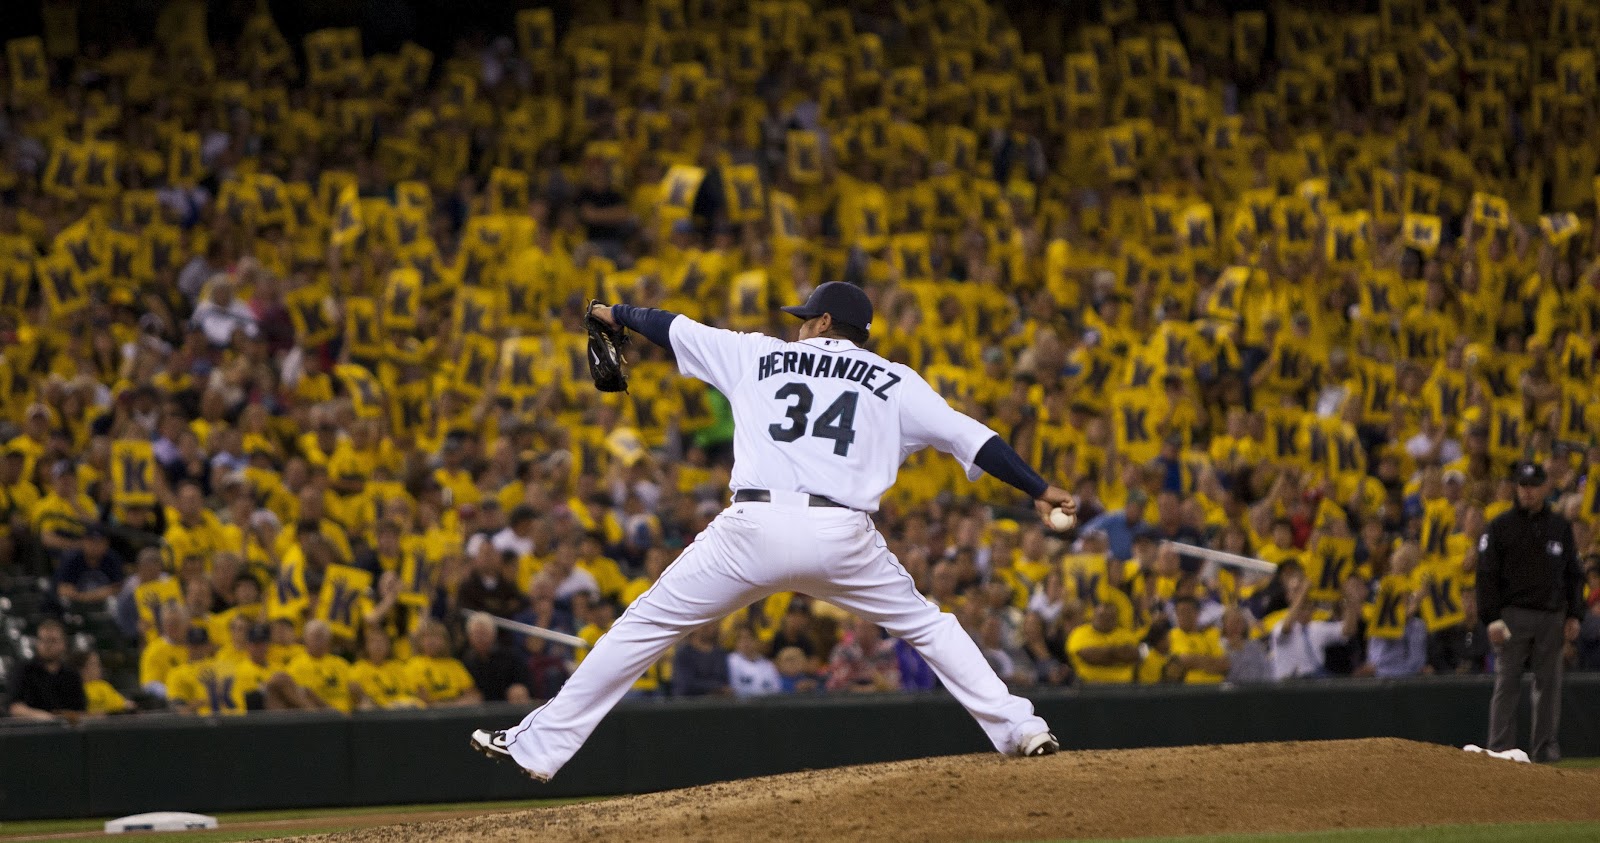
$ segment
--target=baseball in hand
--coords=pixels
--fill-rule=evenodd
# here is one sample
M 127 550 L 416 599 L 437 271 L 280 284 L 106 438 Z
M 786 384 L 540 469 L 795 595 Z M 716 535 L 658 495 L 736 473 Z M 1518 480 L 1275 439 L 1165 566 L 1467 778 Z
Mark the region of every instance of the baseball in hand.
M 1059 506 L 1052 509 L 1048 517 L 1049 524 L 1053 530 L 1060 532 L 1064 532 L 1073 528 L 1076 522 L 1075 516 L 1066 512 Z

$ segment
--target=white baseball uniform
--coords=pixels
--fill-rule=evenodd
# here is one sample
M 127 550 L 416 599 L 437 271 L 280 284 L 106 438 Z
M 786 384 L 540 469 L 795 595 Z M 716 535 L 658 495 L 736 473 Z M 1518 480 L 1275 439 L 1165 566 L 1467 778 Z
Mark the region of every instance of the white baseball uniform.
M 928 445 L 957 457 L 973 480 L 981 474 L 973 459 L 994 432 L 955 410 L 915 372 L 843 339 L 817 338 L 796 342 L 711 328 L 679 315 L 670 323 L 670 340 L 682 373 L 709 383 L 728 397 L 735 419 L 733 490 L 768 490 L 771 502 L 736 502 L 719 514 L 597 643 L 558 694 L 507 732 L 511 757 L 538 777 L 549 777 L 567 762 L 637 678 L 687 632 L 775 592 L 794 591 L 820 598 L 868 619 L 915 647 L 950 691 L 978 721 L 997 750 L 1011 753 L 1027 737 L 1048 731 L 1028 700 L 1010 694 L 956 619 L 922 596 L 869 518 L 906 457 Z M 843 507 L 811 506 L 811 495 L 826 497 Z

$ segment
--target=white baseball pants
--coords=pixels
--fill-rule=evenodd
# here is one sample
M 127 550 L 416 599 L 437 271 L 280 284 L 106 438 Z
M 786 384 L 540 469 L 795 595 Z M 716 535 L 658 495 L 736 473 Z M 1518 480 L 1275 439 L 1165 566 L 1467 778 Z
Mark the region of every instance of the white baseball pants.
M 644 671 L 690 631 L 778 591 L 796 591 L 822 599 L 876 623 L 916 648 L 954 697 L 973 715 L 999 752 L 1013 752 L 1022 740 L 1049 728 L 1026 699 L 1011 695 L 956 619 L 922 596 L 865 513 L 845 509 L 806 506 L 807 495 L 772 491 L 773 503 L 739 502 L 724 510 L 603 636 L 556 696 L 509 731 L 511 756 L 537 776 L 551 777 L 573 756 L 605 716 Z

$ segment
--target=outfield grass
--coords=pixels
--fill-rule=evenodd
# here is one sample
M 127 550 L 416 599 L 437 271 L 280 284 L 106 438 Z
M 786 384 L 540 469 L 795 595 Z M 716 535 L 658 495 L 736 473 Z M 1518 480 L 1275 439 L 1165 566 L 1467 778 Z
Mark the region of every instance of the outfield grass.
M 1600 757 L 1593 757 L 1589 758 L 1580 758 L 1566 759 L 1558 762 L 1554 765 L 1559 768 L 1572 768 L 1577 769 L 1600 768 Z

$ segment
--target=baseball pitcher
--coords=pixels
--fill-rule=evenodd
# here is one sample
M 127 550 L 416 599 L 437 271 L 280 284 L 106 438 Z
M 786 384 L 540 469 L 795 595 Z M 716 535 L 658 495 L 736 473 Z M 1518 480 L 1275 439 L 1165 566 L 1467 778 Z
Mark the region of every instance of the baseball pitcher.
M 1032 756 L 1055 753 L 1059 744 L 1028 700 L 1010 694 L 955 618 L 924 598 L 886 545 L 870 517 L 907 456 L 929 445 L 957 458 L 971 480 L 986 472 L 1030 495 L 1043 517 L 1065 521 L 1077 507 L 1068 492 L 1048 484 L 1002 439 L 982 424 L 954 410 L 915 372 L 863 348 L 874 311 L 865 291 L 847 282 L 820 285 L 805 304 L 782 309 L 804 320 L 797 342 L 712 328 L 679 314 L 624 305 L 591 305 L 590 315 L 621 337 L 625 327 L 674 352 L 682 374 L 705 381 L 728 397 L 736 421 L 731 502 L 598 642 L 558 694 L 510 730 L 473 732 L 472 746 L 490 757 L 514 759 L 530 777 L 545 782 L 567 762 L 640 674 L 689 631 L 775 592 L 798 591 L 830 602 L 877 624 L 915 647 L 1002 753 Z M 602 348 L 596 376 L 606 367 Z

